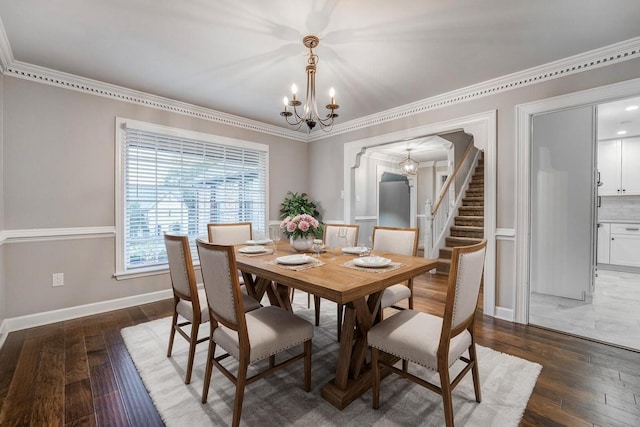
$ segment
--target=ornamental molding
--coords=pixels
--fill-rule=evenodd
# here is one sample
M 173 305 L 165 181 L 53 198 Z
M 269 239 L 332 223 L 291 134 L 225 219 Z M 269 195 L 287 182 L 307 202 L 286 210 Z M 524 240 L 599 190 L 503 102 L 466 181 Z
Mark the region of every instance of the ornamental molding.
M 307 136 L 291 130 L 230 114 L 163 97 L 94 80 L 18 61 L 14 61 L 4 68 L 4 74 L 19 78 L 99 96 L 116 100 L 172 112 L 265 134 L 268 134 L 303 142 L 308 140 Z
M 433 110 L 528 86 L 630 60 L 640 58 L 640 36 L 628 40 L 579 54 L 559 60 L 497 78 L 408 104 L 387 110 L 347 122 L 335 125 L 331 134 L 314 136 L 312 140 L 319 140 L 335 135 L 346 133 Z
M 3 25 L 0 19 L 0 70 L 2 74 L 117 100 L 159 109 L 248 130 L 303 142 L 315 141 L 400 119 L 507 91 L 630 60 L 640 58 L 640 37 L 638 37 L 556 61 L 452 91 L 336 125 L 330 133 L 316 131 L 308 134 L 179 101 L 94 80 L 30 64 L 15 60 Z

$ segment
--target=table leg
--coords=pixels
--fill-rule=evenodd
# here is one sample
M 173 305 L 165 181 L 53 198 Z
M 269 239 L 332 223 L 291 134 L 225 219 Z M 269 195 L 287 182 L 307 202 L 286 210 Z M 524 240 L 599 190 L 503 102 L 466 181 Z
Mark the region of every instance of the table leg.
M 321 393 L 324 398 L 339 409 L 343 409 L 372 386 L 371 368 L 366 362 L 366 356 L 368 351 L 367 332 L 376 321 L 382 292 L 379 292 L 371 295 L 368 299 L 362 298 L 349 303 L 345 307 L 344 319 L 335 378 L 323 386 Z
M 275 295 L 277 299 L 278 303 L 277 305 L 282 308 L 290 312 L 293 312 L 290 299 L 289 288 L 286 286 L 276 283 L 275 288 Z

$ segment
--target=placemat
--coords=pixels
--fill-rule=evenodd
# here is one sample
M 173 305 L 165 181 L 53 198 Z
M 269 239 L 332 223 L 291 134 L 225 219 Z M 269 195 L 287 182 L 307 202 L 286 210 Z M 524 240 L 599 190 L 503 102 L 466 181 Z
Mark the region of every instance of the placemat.
M 238 252 L 239 255 L 249 257 L 253 257 L 267 255 L 273 254 L 273 249 L 268 249 L 263 252 L 255 253 L 248 253 Z
M 369 268 L 365 267 L 361 267 L 354 264 L 354 259 L 343 264 L 343 266 L 365 272 L 372 273 L 380 273 L 392 271 L 400 268 L 404 265 L 399 262 L 392 262 L 388 265 L 384 267 Z
M 316 259 L 314 259 L 308 263 L 299 265 L 289 265 L 281 264 L 275 261 L 276 260 L 267 262 L 267 264 L 276 265 L 282 268 L 295 271 L 300 271 L 313 268 L 318 267 L 325 265 L 325 263 Z

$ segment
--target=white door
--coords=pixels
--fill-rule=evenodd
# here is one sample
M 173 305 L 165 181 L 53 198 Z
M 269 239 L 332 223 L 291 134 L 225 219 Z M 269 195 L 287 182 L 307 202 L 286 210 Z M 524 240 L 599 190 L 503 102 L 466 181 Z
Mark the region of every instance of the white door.
M 610 264 L 610 223 L 599 223 L 597 227 L 597 263 L 602 264 Z
M 640 138 L 630 138 L 622 140 L 621 160 L 622 176 L 622 195 L 640 195 Z
M 598 141 L 598 170 L 600 174 L 600 180 L 602 184 L 598 190 L 600 196 L 607 195 L 618 195 L 621 193 L 620 182 L 620 145 L 619 140 Z
M 531 161 L 531 209 L 530 292 L 582 300 L 591 289 L 594 276 L 595 250 L 595 107 L 588 106 L 536 115 L 532 117 Z

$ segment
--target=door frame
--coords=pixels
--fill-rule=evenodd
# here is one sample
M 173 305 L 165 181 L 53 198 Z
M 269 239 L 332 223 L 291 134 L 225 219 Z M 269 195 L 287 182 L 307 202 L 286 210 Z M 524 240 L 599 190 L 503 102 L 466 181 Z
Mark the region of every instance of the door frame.
M 625 98 L 640 96 L 640 78 L 578 92 L 518 105 L 516 107 L 516 254 L 516 285 L 513 304 L 514 310 L 514 320 L 519 323 L 529 324 L 529 299 L 530 285 L 529 281 L 530 241 L 530 191 L 531 173 L 530 160 L 531 138 L 531 119 L 533 115 L 547 112 L 576 107 L 599 104 Z

